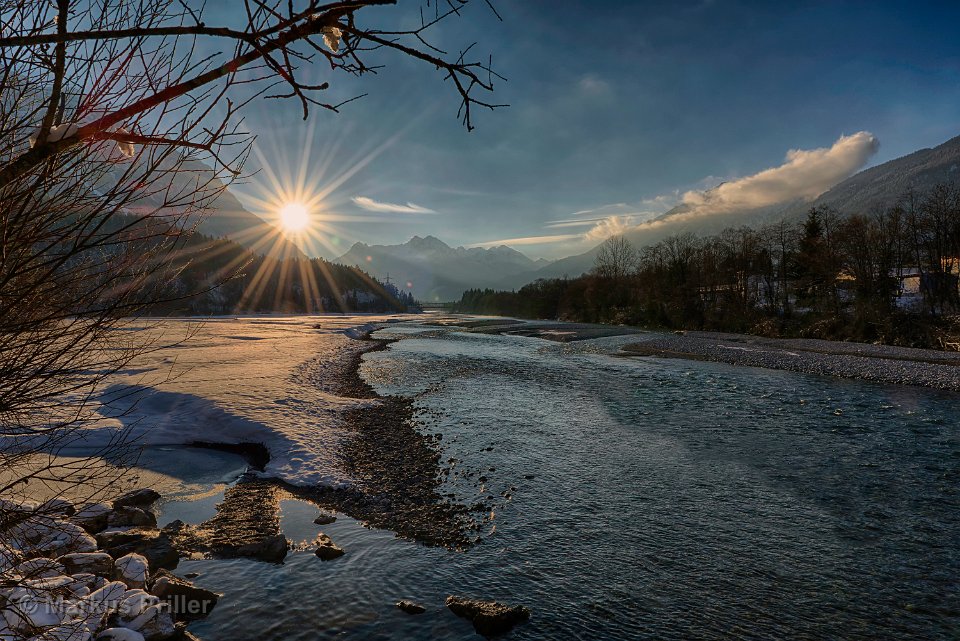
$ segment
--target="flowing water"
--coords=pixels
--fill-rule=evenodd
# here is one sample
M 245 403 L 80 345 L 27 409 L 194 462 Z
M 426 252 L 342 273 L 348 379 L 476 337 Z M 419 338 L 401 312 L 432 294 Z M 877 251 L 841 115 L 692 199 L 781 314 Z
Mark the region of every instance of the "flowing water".
M 930 391 L 683 360 L 624 358 L 611 355 L 620 338 L 562 344 L 534 339 L 413 326 L 380 332 L 377 336 L 403 338 L 384 351 L 366 355 L 361 374 L 381 393 L 415 397 L 426 431 L 442 433 L 443 458 L 457 459 L 449 491 L 470 503 L 479 495 L 496 497 L 497 506 L 480 544 L 466 552 L 453 552 L 395 539 L 389 532 L 368 530 L 346 517 L 321 529 L 348 551 L 343 558 L 324 564 L 309 549 L 291 554 L 282 566 L 246 561 L 182 561 L 179 572 L 200 572 L 199 584 L 228 593 L 209 619 L 190 627 L 204 640 L 474 639 L 472 626 L 443 608 L 448 593 L 530 606 L 533 619 L 511 632 L 511 639 L 960 639 L 960 441 L 957 424 L 960 397 Z M 283 528 L 290 539 L 310 541 L 320 528 L 311 524 L 317 508 L 290 500 L 283 505 Z M 426 614 L 411 617 L 392 607 L 398 599 L 411 599 L 427 606 Z M 162 517 L 176 518 L 175 503 Z

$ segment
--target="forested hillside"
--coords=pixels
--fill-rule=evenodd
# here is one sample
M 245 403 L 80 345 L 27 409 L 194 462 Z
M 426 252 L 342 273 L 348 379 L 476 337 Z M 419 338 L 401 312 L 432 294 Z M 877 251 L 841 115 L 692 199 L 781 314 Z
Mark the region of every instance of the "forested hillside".
M 812 207 L 802 223 L 782 222 L 758 228 L 741 227 L 703 238 L 684 232 L 638 250 L 622 237 L 612 238 L 601 249 L 590 274 L 574 279 L 543 279 L 510 293 L 475 289 L 464 293 L 458 311 L 682 329 L 701 329 L 867 341 L 955 349 L 960 307 L 960 187 L 939 185 L 922 194 L 907 192 L 894 207 L 843 217 L 829 207 Z

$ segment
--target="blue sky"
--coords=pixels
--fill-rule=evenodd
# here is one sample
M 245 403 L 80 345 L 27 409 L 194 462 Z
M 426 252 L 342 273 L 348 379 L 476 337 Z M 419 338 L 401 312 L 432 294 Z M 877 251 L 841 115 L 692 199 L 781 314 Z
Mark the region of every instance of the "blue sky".
M 322 64 L 306 71 L 306 78 L 331 81 L 331 100 L 369 93 L 337 114 L 316 110 L 305 124 L 295 102 L 257 101 L 245 111 L 246 126 L 259 137 L 254 165 L 269 168 L 281 183 L 303 171 L 312 190 L 326 191 L 319 217 L 327 221 L 317 252 L 332 257 L 356 241 L 391 244 L 429 233 L 457 246 L 504 240 L 533 256 L 557 257 L 586 250 L 605 234 L 604 219 L 614 215 L 613 226 L 631 224 L 670 206 L 683 194 L 782 165 L 789 150 L 829 149 L 843 136 L 870 131 L 873 143 L 856 161 L 866 167 L 960 135 L 960 3 L 811 2 L 803 3 L 715 1 L 645 2 L 518 0 L 497 2 L 502 24 L 477 0 L 458 19 L 441 24 L 434 37 L 446 49 L 477 41 L 477 51 L 492 53 L 495 68 L 509 80 L 498 84 L 495 99 L 511 107 L 477 114 L 475 131 L 467 133 L 456 119 L 457 96 L 432 67 L 394 55 L 376 56 L 388 67 L 365 79 L 334 75 Z M 419 15 L 416 1 L 367 12 L 368 23 L 390 27 L 407 23 Z M 236 190 L 252 207 L 274 188 L 265 172 Z M 208 1 L 207 23 L 229 18 L 230 1 Z

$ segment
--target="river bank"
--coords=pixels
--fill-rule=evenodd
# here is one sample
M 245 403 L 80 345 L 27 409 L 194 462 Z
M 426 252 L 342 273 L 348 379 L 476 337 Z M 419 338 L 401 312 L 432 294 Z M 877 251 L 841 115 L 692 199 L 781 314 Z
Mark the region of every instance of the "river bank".
M 642 340 L 622 346 L 625 355 L 703 360 L 741 366 L 758 367 L 861 380 L 887 384 L 917 386 L 960 392 L 960 354 L 933 350 L 809 339 L 777 339 L 735 334 L 708 332 L 685 332 L 673 334 L 653 333 L 643 335 Z
M 459 327 L 468 332 L 530 337 L 560 342 L 571 342 L 610 337 L 622 337 L 621 342 L 611 347 L 610 352 L 621 356 L 671 358 L 705 361 L 870 381 L 885 384 L 917 386 L 950 391 L 960 391 L 960 353 L 886 345 L 831 341 L 818 339 L 772 338 L 730 333 L 697 331 L 660 332 L 631 327 L 552 321 L 519 321 L 515 319 L 488 317 L 479 322 L 466 317 L 449 317 L 435 322 L 438 326 Z

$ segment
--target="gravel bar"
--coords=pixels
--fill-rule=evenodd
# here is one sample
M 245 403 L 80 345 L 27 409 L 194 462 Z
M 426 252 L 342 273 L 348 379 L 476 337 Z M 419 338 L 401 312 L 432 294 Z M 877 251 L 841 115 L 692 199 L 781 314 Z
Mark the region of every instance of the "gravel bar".
M 777 339 L 725 333 L 691 331 L 677 334 L 651 333 L 638 336 L 641 340 L 623 347 L 625 354 L 692 359 L 872 381 L 881 383 L 929 387 L 943 390 L 960 391 L 960 353 L 902 347 L 808 339 Z

